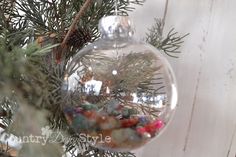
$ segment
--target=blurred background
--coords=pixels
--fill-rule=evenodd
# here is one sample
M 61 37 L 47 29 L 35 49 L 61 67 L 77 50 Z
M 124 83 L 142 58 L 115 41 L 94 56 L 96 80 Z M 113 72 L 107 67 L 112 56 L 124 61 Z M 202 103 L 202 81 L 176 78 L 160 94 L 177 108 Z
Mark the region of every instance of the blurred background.
M 163 134 L 141 149 L 136 151 L 139 157 L 236 157 L 236 31 L 235 27 L 236 23 L 236 0 L 169 0 L 165 27 L 163 32 L 167 33 L 173 27 L 182 35 L 189 33 L 191 34 L 183 40 L 186 40 L 181 49 L 182 52 L 178 59 L 171 58 L 166 56 L 173 68 L 177 78 L 179 95 L 179 101 L 176 113 L 171 123 Z M 131 14 L 136 26 L 136 33 L 139 38 L 144 38 L 148 28 L 154 23 L 154 18 L 163 18 L 166 0 L 147 0 L 144 6 L 138 7 L 136 11 Z

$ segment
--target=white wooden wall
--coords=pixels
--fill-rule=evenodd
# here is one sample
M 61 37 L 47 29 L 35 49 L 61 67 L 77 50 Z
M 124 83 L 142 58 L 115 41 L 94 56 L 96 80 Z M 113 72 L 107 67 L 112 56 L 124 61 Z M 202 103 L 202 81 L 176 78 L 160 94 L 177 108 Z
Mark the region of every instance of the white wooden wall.
M 175 27 L 180 34 L 191 33 L 186 39 L 179 59 L 168 58 L 176 74 L 179 88 L 179 104 L 175 115 L 170 125 L 162 135 L 141 149 L 137 151 L 138 157 L 236 157 L 236 0 L 170 0 L 168 10 L 165 32 L 167 32 L 170 28 Z M 165 0 L 148 0 L 143 7 L 139 7 L 132 15 L 136 25 L 138 35 L 143 37 L 145 31 L 153 22 L 153 17 L 161 17 L 163 13 Z

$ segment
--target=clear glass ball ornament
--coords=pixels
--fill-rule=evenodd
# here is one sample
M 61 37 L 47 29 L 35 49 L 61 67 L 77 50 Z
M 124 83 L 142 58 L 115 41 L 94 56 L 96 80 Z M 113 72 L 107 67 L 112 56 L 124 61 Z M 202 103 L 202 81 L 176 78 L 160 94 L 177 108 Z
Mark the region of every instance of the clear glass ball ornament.
M 156 48 L 146 43 L 136 41 L 133 36 L 134 32 L 131 20 L 126 16 L 109 16 L 101 19 L 99 24 L 99 28 L 101 33 L 101 38 L 95 42 L 88 45 L 78 53 L 67 66 L 66 74 L 64 78 L 63 91 L 65 95 L 65 107 L 64 111 L 69 125 L 78 133 L 82 133 L 88 137 L 93 137 L 94 141 L 95 147 L 114 151 L 128 151 L 142 146 L 162 132 L 168 123 L 176 107 L 177 101 L 177 90 L 174 75 L 169 64 Z

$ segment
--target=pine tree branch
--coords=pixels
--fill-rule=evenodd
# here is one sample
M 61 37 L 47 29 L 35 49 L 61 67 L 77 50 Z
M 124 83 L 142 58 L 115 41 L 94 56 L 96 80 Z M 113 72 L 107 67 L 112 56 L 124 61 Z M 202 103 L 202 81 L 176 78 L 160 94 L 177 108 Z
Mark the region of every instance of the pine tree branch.
M 93 0 L 86 0 L 84 4 L 80 10 L 76 15 L 74 20 L 69 29 L 69 30 L 66 35 L 62 43 L 61 42 L 61 47 L 64 48 L 68 39 L 72 33 L 75 28 L 76 25 L 80 19 L 83 15 L 87 8 L 91 5 L 92 1 Z
M 171 29 L 166 36 L 163 36 L 163 30 L 164 26 L 163 19 L 155 19 L 155 23 L 146 35 L 146 42 L 147 42 L 163 52 L 167 55 L 171 57 L 178 58 L 178 56 L 177 54 L 181 53 L 179 50 L 184 41 L 183 39 L 190 34 L 181 35 L 177 34 L 179 33 L 175 31 L 174 28 Z

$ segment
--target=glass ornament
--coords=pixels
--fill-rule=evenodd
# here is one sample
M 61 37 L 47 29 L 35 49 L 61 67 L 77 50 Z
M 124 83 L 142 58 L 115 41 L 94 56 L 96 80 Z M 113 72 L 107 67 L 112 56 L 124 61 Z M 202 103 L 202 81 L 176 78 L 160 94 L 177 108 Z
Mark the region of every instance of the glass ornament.
M 95 147 L 108 150 L 117 151 L 129 151 L 142 146 L 162 132 L 168 123 L 174 112 L 177 102 L 177 92 L 175 78 L 171 68 L 167 61 L 156 48 L 146 43 L 135 40 L 133 36 L 134 32 L 133 25 L 128 16 L 110 16 L 100 19 L 99 28 L 102 37 L 79 51 L 67 66 L 65 74 L 63 86 L 64 100 L 65 107 L 64 108 L 65 115 L 69 125 L 73 128 L 76 133 L 82 134 L 97 140 L 93 143 Z

